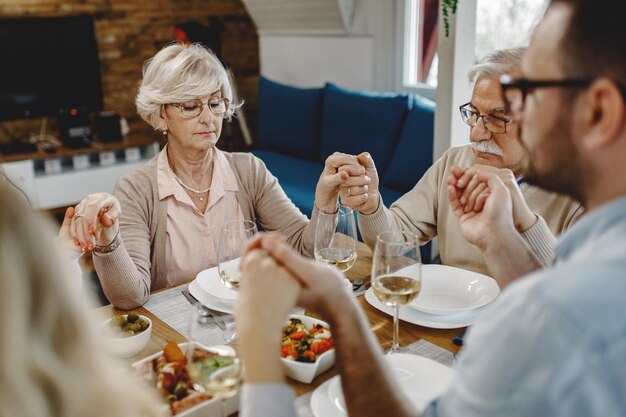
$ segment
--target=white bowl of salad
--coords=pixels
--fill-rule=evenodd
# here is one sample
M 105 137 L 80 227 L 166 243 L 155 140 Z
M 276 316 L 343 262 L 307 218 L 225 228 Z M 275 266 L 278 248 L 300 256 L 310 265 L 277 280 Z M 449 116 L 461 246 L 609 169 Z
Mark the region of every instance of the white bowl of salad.
M 290 315 L 283 329 L 281 348 L 281 357 L 286 375 L 295 380 L 305 383 L 311 383 L 316 376 L 329 369 L 334 364 L 335 358 L 334 344 L 328 323 L 315 318 L 302 315 Z

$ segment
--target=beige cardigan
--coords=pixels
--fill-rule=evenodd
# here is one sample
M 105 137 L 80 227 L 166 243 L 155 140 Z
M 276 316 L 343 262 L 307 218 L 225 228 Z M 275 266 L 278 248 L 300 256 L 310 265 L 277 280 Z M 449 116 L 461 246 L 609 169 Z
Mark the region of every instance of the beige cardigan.
M 402 196 L 387 209 L 382 202 L 376 212 L 370 215 L 358 215 L 360 231 L 366 243 L 372 248 L 378 233 L 388 230 L 404 230 L 416 233 L 423 245 L 438 235 L 440 255 L 443 264 L 491 275 L 485 260 L 478 248 L 465 240 L 462 234 L 458 220 L 451 210 L 447 195 L 447 178 L 453 165 L 468 168 L 476 162 L 470 145 L 449 149 L 424 175 L 411 191 Z M 539 216 L 539 221 L 522 235 L 541 264 L 548 265 L 553 261 L 552 245 L 555 239 L 553 235 L 557 235 L 569 227 L 584 212 L 581 204 L 567 197 L 546 191 L 524 183 L 521 187 L 522 194 L 531 210 Z
M 105 294 L 111 303 L 120 309 L 131 309 L 143 305 L 148 299 L 150 292 L 166 286 L 165 244 L 167 201 L 158 199 L 157 175 L 156 156 L 144 166 L 119 178 L 113 193 L 119 199 L 122 209 L 119 224 L 123 244 L 108 254 L 94 253 L 94 264 Z M 314 209 L 311 223 L 288 198 L 273 175 L 268 171 L 263 161 L 248 153 L 224 153 L 237 178 L 239 188 L 237 199 L 245 219 L 257 222 L 265 231 L 278 231 L 287 236 L 290 244 L 302 253 L 311 255 L 313 251 L 315 231 L 314 226 L 318 211 Z

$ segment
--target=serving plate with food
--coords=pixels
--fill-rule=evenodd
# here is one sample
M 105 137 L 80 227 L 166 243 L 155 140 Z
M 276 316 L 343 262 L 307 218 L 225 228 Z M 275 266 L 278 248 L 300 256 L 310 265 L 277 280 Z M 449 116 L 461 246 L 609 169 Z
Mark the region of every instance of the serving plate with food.
M 203 391 L 192 377 L 193 373 L 188 365 L 188 361 L 203 361 L 206 365 L 217 369 L 228 365 L 227 358 L 235 355 L 235 351 L 231 347 L 225 346 L 218 346 L 206 347 L 196 342 L 183 343 L 179 344 L 169 342 L 162 351 L 141 360 L 132 365 L 140 377 L 145 380 L 158 391 L 163 401 L 169 405 L 172 416 L 183 417 L 216 417 L 221 415 L 220 399 Z M 227 416 L 239 410 L 239 406 L 239 393 L 225 400 L 224 407 Z

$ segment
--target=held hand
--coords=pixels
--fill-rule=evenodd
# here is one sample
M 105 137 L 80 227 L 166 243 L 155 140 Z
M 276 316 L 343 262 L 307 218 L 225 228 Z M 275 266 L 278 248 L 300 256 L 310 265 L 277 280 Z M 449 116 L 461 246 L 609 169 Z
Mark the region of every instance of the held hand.
M 363 214 L 372 214 L 377 210 L 380 202 L 380 196 L 378 191 L 379 183 L 379 177 L 374 162 L 369 153 L 363 152 L 357 156 L 358 163 L 365 168 L 365 172 L 364 176 L 369 180 L 367 187 L 342 187 L 340 196 L 345 205 Z
M 264 249 L 294 277 L 298 280 L 302 288 L 298 303 L 302 307 L 309 308 L 322 315 L 332 323 L 336 307 L 346 303 L 354 302 L 353 298 L 345 286 L 343 273 L 336 269 L 302 256 L 296 252 L 288 245 L 271 234 L 259 235 L 256 245 Z
M 70 230 L 72 222 L 73 217 L 75 213 L 74 207 L 67 207 L 62 224 L 58 234 L 57 240 L 61 247 L 65 249 L 69 250 L 73 252 L 82 252 L 80 245 L 78 245 L 72 237 Z
M 522 194 L 512 171 L 508 169 L 502 169 L 478 164 L 464 170 L 453 166 L 452 173 L 458 180 L 457 187 L 464 189 L 460 201 L 465 207 L 466 212 L 473 211 L 479 211 L 483 208 L 477 204 L 477 196 L 486 188 L 486 184 L 479 180 L 478 173 L 492 173 L 497 175 L 502 181 L 507 188 L 511 196 L 513 221 L 518 232 L 523 232 L 527 230 L 535 224 L 537 217 L 528 206 Z
M 452 210 L 458 219 L 464 236 L 469 242 L 479 247 L 482 251 L 486 250 L 489 244 L 498 244 L 499 238 L 504 238 L 516 233 L 514 227 L 512 219 L 512 202 L 509 191 L 497 174 L 492 172 L 479 172 L 475 174 L 480 181 L 485 184 L 481 191 L 475 197 L 475 207 L 481 207 L 480 211 L 472 210 L 466 211 L 466 205 L 460 202 L 465 189 L 458 186 L 458 180 L 454 172 L 448 179 L 448 197 Z
M 75 211 L 69 226 L 69 233 L 75 244 L 83 250 L 93 250 L 95 245 L 106 246 L 112 242 L 119 230 L 118 218 L 121 213 L 121 207 L 118 199 L 111 194 L 107 193 L 98 193 L 90 195 L 79 203 L 74 209 Z
M 320 177 L 316 187 L 315 200 L 315 206 L 328 212 L 333 212 L 337 205 L 337 199 L 339 195 L 340 187 L 344 186 L 351 176 L 361 176 L 365 174 L 365 170 L 358 162 L 357 158 L 351 155 L 335 152 L 326 159 L 324 169 Z
M 249 328 L 276 333 L 280 332 L 286 317 L 295 305 L 300 292 L 300 283 L 283 267 L 263 249 L 251 248 L 243 256 L 241 262 L 242 277 L 236 309 L 238 327 Z
M 285 323 L 285 318 L 296 302 L 300 289 L 300 285 L 286 269 L 282 267 L 262 249 L 258 249 L 258 245 L 252 244 L 244 254 L 241 261 L 242 278 L 235 310 L 236 324 L 239 337 L 239 353 L 244 364 L 246 381 L 250 383 L 261 382 L 274 382 L 279 383 L 283 381 L 282 368 L 278 354 L 281 342 L 281 330 Z

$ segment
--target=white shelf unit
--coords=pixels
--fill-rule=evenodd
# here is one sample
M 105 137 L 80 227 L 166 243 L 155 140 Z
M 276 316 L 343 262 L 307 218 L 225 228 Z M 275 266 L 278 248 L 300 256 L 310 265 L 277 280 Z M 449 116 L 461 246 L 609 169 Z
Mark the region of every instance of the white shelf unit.
M 98 157 L 101 151 L 89 152 L 90 166 L 85 169 L 74 169 L 71 156 L 63 157 L 52 157 L 48 159 L 61 159 L 61 171 L 57 173 L 46 173 L 44 167 L 44 160 L 24 160 L 0 164 L 0 170 L 19 188 L 25 193 L 34 209 L 48 209 L 69 206 L 77 203 L 90 194 L 98 192 L 111 192 L 119 176 L 127 172 L 141 167 L 151 158 L 159 152 L 159 144 L 155 142 L 148 145 L 140 146 L 141 159 L 134 161 L 126 161 L 124 149 L 116 151 L 117 161 L 111 165 L 100 165 Z

